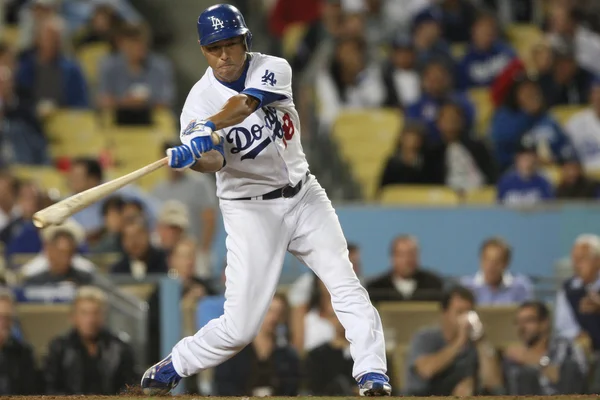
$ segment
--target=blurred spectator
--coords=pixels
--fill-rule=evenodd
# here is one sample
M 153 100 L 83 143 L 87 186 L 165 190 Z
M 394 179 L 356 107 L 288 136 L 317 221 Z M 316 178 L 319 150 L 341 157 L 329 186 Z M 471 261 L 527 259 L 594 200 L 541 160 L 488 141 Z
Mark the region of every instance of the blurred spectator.
M 104 175 L 102 167 L 96 159 L 82 157 L 72 160 L 67 180 L 67 184 L 71 191 L 76 194 L 96 186 L 102 184 Z M 102 228 L 103 224 L 102 217 L 102 201 L 91 205 L 75 214 L 73 217 L 78 223 L 82 225 L 88 235 L 97 235 Z M 149 196 L 144 194 L 137 186 L 130 184 L 118 190 L 116 193 L 124 198 L 128 204 L 134 199 L 143 204 L 143 211 L 147 212 L 147 217 L 152 223 L 156 214 L 156 208 L 155 201 Z M 124 212 L 126 219 L 129 211 L 125 209 Z
M 427 65 L 432 62 L 440 62 L 450 69 L 454 69 L 454 61 L 451 55 L 449 46 L 442 35 L 442 27 L 439 13 L 431 12 L 431 10 L 425 10 L 418 14 L 413 21 L 412 36 L 416 57 L 417 68 L 421 70 Z
M 436 5 L 433 5 L 428 11 L 439 14 L 439 18 L 441 22 L 443 35 L 446 39 L 453 43 L 458 42 L 466 42 L 469 40 L 472 27 L 476 18 L 477 10 L 470 0 L 438 0 Z
M 303 274 L 293 283 L 288 292 L 288 301 L 291 308 L 291 318 L 290 322 L 292 337 L 292 343 L 300 353 L 304 348 L 304 330 L 305 316 L 310 310 L 311 299 L 313 299 L 313 293 L 317 286 L 315 282 L 319 278 L 311 271 Z M 357 276 L 362 280 L 362 264 L 361 260 L 360 249 L 357 244 L 351 243 L 347 243 L 349 259 Z
M 84 240 L 84 233 L 82 227 L 73 220 L 69 219 L 62 224 L 46 228 L 41 231 L 41 238 L 37 228 L 31 224 L 27 224 L 20 235 L 17 235 L 12 241 L 33 242 L 27 246 L 39 248 L 34 252 L 42 252 L 21 267 L 21 274 L 26 277 L 29 277 L 40 274 L 49 270 L 49 248 L 52 252 L 52 241 L 59 232 L 75 238 L 76 246 L 81 249 L 85 247 Z M 79 254 L 74 254 L 71 259 L 74 269 L 86 273 L 92 273 L 96 270 L 94 264 Z M 14 253 L 23 253 L 23 251 L 14 251 Z
M 600 74 L 600 35 L 581 25 L 579 17 L 574 10 L 563 4 L 555 3 L 550 10 L 550 20 L 548 37 L 554 48 L 571 48 L 575 49 L 575 57 L 578 65 L 595 74 Z
M 36 105 L 32 96 L 28 94 L 26 89 L 16 88 L 14 70 L 7 66 L 0 66 L 0 119 L 1 123 L 0 132 L 6 140 L 1 144 L 8 146 L 6 150 L 10 154 L 9 158 L 12 163 L 35 165 L 48 164 L 50 160 L 47 141 L 44 133 L 44 129 L 37 115 Z M 4 60 L 5 64 L 10 64 L 13 60 Z M 5 149 L 2 149 L 3 154 Z
M 380 189 L 388 185 L 399 184 L 432 184 L 435 179 L 427 159 L 424 156 L 424 141 L 426 133 L 426 129 L 422 124 L 407 122 L 399 136 L 396 147 L 396 151 L 389 157 L 381 174 L 379 188 Z
M 416 56 L 412 38 L 404 36 L 397 36 L 392 43 L 392 51 L 388 61 L 383 67 L 383 71 L 382 75 L 386 92 L 386 97 L 383 106 L 390 107 L 405 107 L 417 101 L 420 97 L 421 93 L 420 80 L 419 75 L 415 68 Z
M 564 282 L 562 289 L 558 292 L 555 307 L 555 319 L 554 324 L 555 334 L 560 337 L 564 337 L 572 340 L 576 339 L 589 338 L 594 351 L 600 350 L 600 275 L 600 236 L 585 233 L 577 238 L 571 252 L 571 259 L 574 272 L 574 276 Z
M 390 255 L 392 267 L 390 271 L 368 283 L 366 288 L 373 303 L 385 301 L 434 301 L 439 299 L 444 284 L 441 278 L 437 275 L 424 269 L 420 264 L 419 244 L 416 238 L 409 235 L 400 235 L 393 240 L 390 247 Z
M 434 170 L 434 181 L 439 184 L 443 184 L 460 191 L 467 191 L 479 188 L 487 184 L 494 184 L 496 177 L 494 161 L 487 147 L 482 141 L 470 138 L 466 129 L 466 123 L 463 108 L 458 104 L 449 102 L 441 106 L 438 113 L 437 128 L 441 135 L 442 143 L 434 146 L 429 150 L 427 159 Z
M 345 37 L 338 40 L 335 46 L 334 58 L 328 68 L 317 76 L 315 87 L 316 93 L 320 106 L 319 118 L 324 127 L 329 127 L 341 111 L 345 109 L 360 109 L 378 107 L 382 105 L 385 99 L 385 91 L 378 67 L 374 64 L 370 64 L 367 55 L 365 42 L 361 39 L 353 37 Z
M 14 298 L 12 292 L 6 288 L 0 288 L 0 394 L 4 396 L 11 395 L 27 395 L 38 394 L 39 387 L 38 380 L 38 371 L 36 367 L 33 351 L 29 344 L 20 339 L 15 337 L 13 331 L 13 326 L 17 316 Z
M 0 242 L 4 243 L 5 247 L 8 244 L 22 232 L 26 225 L 32 225 L 32 218 L 35 212 L 39 211 L 41 208 L 42 199 L 39 187 L 32 181 L 21 181 L 18 188 L 18 195 L 16 205 L 19 211 L 17 215 L 13 217 L 11 221 L 0 232 Z
M 440 106 L 446 102 L 451 101 L 456 103 L 463 109 L 466 122 L 466 131 L 470 132 L 473 122 L 475 114 L 475 110 L 473 105 L 464 94 L 454 91 L 452 85 L 452 76 L 445 64 L 436 61 L 428 64 L 423 71 L 422 80 L 422 85 L 423 93 L 418 102 L 408 107 L 406 111 L 406 117 L 413 120 L 421 121 L 427 124 L 428 128 L 427 142 L 432 144 L 440 142 L 441 137 L 436 125 Z
M 74 0 L 62 0 L 61 14 L 65 17 L 70 32 L 76 32 L 81 29 L 93 16 L 95 11 L 100 7 L 110 6 L 118 16 L 121 19 L 130 23 L 137 23 L 141 22 L 141 17 L 138 11 L 134 8 L 129 0 L 90 0 L 86 1 Z
M 123 251 L 122 250 L 120 242 L 120 237 L 124 223 L 124 214 L 125 202 L 123 198 L 117 195 L 118 196 L 111 196 L 103 202 L 101 211 L 104 222 L 102 229 L 95 243 L 90 245 L 90 250 L 95 253 L 111 253 Z
M 545 109 L 543 95 L 537 82 L 529 79 L 525 79 L 515 83 L 506 100 L 506 104 L 495 112 L 490 126 L 490 136 L 493 143 L 497 162 L 501 171 L 505 171 L 513 162 L 515 153 L 522 139 L 526 135 L 533 139 L 544 161 L 549 161 L 558 158 L 563 150 L 569 143 L 568 139 L 558 123 Z
M 125 25 L 120 29 L 117 40 L 119 51 L 117 55 L 109 55 L 102 61 L 99 74 L 98 101 L 99 106 L 104 109 L 130 109 L 137 110 L 158 107 L 170 107 L 174 101 L 175 87 L 172 66 L 166 58 L 150 51 L 149 46 L 150 37 L 146 29 L 140 26 L 132 25 Z
M 557 199 L 569 199 L 574 200 L 595 199 L 600 197 L 600 183 L 587 177 L 584 172 L 580 161 L 577 155 L 572 150 L 569 155 L 563 156 L 560 161 L 561 169 L 561 173 L 560 182 L 556 190 L 556 195 Z
M 534 45 L 531 51 L 533 67 L 534 72 L 539 76 L 552 75 L 554 65 L 555 57 L 555 51 L 547 41 L 544 40 L 540 43 Z
M 36 107 L 38 115 L 47 116 L 55 109 L 61 107 L 77 108 L 88 107 L 88 99 L 87 84 L 82 71 L 77 62 L 65 56 L 61 42 L 61 23 L 56 19 L 50 19 L 41 25 L 36 36 L 36 44 L 34 48 L 26 52 L 20 59 L 16 79 L 17 84 L 21 87 L 31 91 Z
M 91 284 L 94 279 L 91 273 L 74 267 L 73 258 L 77 249 L 77 233 L 63 226 L 62 228 L 55 228 L 44 241 L 44 254 L 47 260 L 48 269 L 31 275 L 25 281 L 25 285 L 36 285 L 53 284 L 65 282 L 70 282 L 78 286 Z
M 565 127 L 566 133 L 575 148 L 577 154 L 586 170 L 600 170 L 600 78 L 596 78 L 592 83 L 590 91 L 590 98 L 591 106 L 584 110 L 576 114 L 566 123 Z
M 482 0 L 477 2 L 493 11 L 498 16 L 503 25 L 507 25 L 513 23 L 535 23 L 541 19 L 541 11 L 540 3 L 536 0 L 513 0 L 508 2 L 503 0 Z
M 475 297 L 477 306 L 485 306 L 518 304 L 522 302 L 533 298 L 533 286 L 530 281 L 526 276 L 519 274 L 512 275 L 508 270 L 512 257 L 512 250 L 509 244 L 499 237 L 493 237 L 485 240 L 482 244 L 479 251 L 480 261 L 480 270 L 473 276 L 469 276 L 461 278 L 461 283 L 472 291 Z
M 74 38 L 74 43 L 76 48 L 80 48 L 90 44 L 99 43 L 105 43 L 111 45 L 112 50 L 116 50 L 115 35 L 121 24 L 122 20 L 111 4 L 104 4 L 100 3 L 94 8 L 93 13 L 82 29 L 78 32 Z
M 133 221 L 127 222 L 123 229 L 121 243 L 124 253 L 120 261 L 113 265 L 111 271 L 112 273 L 127 274 L 132 276 L 136 279 L 142 279 L 148 274 L 154 274 L 165 273 L 168 271 L 165 253 L 150 245 L 150 235 L 146 224 L 142 221 L 138 219 Z
M 196 302 L 202 297 L 206 295 L 212 296 L 218 293 L 208 281 L 196 276 L 195 269 L 196 247 L 195 242 L 190 239 L 182 239 L 176 243 L 168 257 L 168 265 L 170 274 L 180 280 L 182 287 L 182 297 Z
M 73 302 L 71 319 L 73 327 L 67 334 L 56 338 L 49 344 L 49 351 L 44 368 L 44 375 L 47 395 L 113 395 L 120 394 L 128 385 L 132 385 L 137 378 L 134 369 L 134 356 L 132 348 L 107 329 L 106 322 L 108 302 L 106 296 L 100 289 L 87 286 L 79 289 Z
M 493 15 L 487 14 L 481 14 L 475 21 L 471 35 L 471 41 L 464 56 L 458 65 L 458 72 L 457 86 L 463 89 L 467 89 L 475 87 L 490 86 L 494 80 L 516 56 L 515 50 L 499 39 L 497 22 Z
M 506 383 L 507 395 L 530 395 L 545 396 L 567 394 L 585 394 L 586 376 L 588 370 L 587 359 L 582 349 L 572 343 L 567 339 L 559 337 L 551 337 L 551 324 L 549 311 L 544 303 L 533 302 L 526 302 L 519 306 L 516 317 L 516 327 L 520 343 L 509 346 L 503 353 L 504 359 L 503 367 Z
M 25 2 L 19 11 L 18 20 L 19 31 L 18 48 L 19 51 L 27 50 L 34 46 L 40 29 L 45 23 L 53 19 L 60 20 L 59 9 L 59 0 L 31 0 Z M 65 31 L 60 33 L 66 34 Z
M 268 18 L 269 28 L 269 33 L 279 38 L 281 38 L 289 27 L 299 23 L 304 23 L 311 26 L 313 30 L 320 24 L 317 22 L 322 15 L 326 13 L 327 6 L 332 3 L 339 7 L 339 1 L 328 1 L 324 2 L 320 0 L 310 0 L 300 3 L 293 0 L 276 0 L 275 4 L 271 10 Z M 312 30 L 309 26 L 308 31 Z
M 508 205 L 517 206 L 528 206 L 552 199 L 554 198 L 554 190 L 551 183 L 543 176 L 539 173 L 537 151 L 533 140 L 528 136 L 523 138 L 515 156 L 514 170 L 510 170 L 503 175 L 500 179 L 497 186 L 497 196 L 498 202 Z
M 217 230 L 218 208 L 215 186 L 210 177 L 204 174 L 188 171 L 178 171 L 170 168 L 167 172 L 167 178 L 156 185 L 151 192 L 152 196 L 163 203 L 174 198 L 186 205 L 189 218 L 189 233 L 199 245 L 200 256 L 198 260 L 197 273 L 203 276 L 208 276 L 211 272 L 211 254 Z M 173 147 L 174 143 L 165 143 L 164 150 Z
M 524 63 L 518 58 L 514 58 L 497 77 L 492 84 L 490 91 L 490 95 L 494 108 L 501 107 L 506 101 L 506 99 L 511 91 L 515 81 L 517 80 L 526 73 L 526 68 Z
M 189 225 L 189 215 L 186 206 L 178 200 L 169 200 L 163 204 L 158 217 L 156 229 L 156 234 L 153 238 L 153 244 L 168 255 L 172 252 L 177 243 L 185 236 Z
M 558 105 L 579 104 L 587 104 L 589 99 L 590 83 L 592 76 L 588 71 L 578 66 L 572 50 L 566 49 L 560 51 L 556 51 L 554 57 L 554 64 L 551 71 L 541 75 L 539 79 L 541 89 L 547 106 L 550 107 Z
M 10 71 L 14 71 L 16 67 L 17 60 L 16 59 L 15 49 L 8 43 L 0 40 L 0 67 L 7 67 Z
M 258 334 L 251 344 L 247 346 L 232 358 L 216 367 L 214 371 L 214 378 L 217 396 L 297 396 L 300 384 L 300 369 L 298 356 L 293 348 L 284 341 L 279 341 L 278 332 L 282 326 L 285 328 L 287 321 L 288 306 L 284 296 L 276 294 L 268 310 Z
M 313 396 L 357 396 L 357 388 L 356 383 L 352 376 L 353 364 L 353 360 L 350 353 L 350 346 L 345 336 L 345 331 L 335 314 L 331 316 L 331 321 L 335 329 L 335 336 L 331 341 L 312 350 L 306 356 L 304 365 L 306 380 L 307 391 Z
M 6 228 L 11 221 L 19 216 L 20 211 L 17 204 L 17 194 L 19 187 L 19 183 L 15 177 L 6 171 L 0 171 L 0 229 Z
M 494 349 L 481 335 L 473 337 L 473 328 L 468 318 L 468 313 L 474 309 L 474 297 L 467 288 L 455 287 L 444 294 L 441 303 L 442 312 L 440 325 L 421 329 L 413 337 L 409 346 L 407 361 L 404 392 L 409 395 L 422 396 L 473 396 L 482 389 L 489 393 L 502 393 L 502 377 Z
M 137 219 L 147 221 L 146 211 L 143 203 L 137 199 L 134 198 L 125 200 L 123 211 L 123 216 L 125 220 L 130 221 Z

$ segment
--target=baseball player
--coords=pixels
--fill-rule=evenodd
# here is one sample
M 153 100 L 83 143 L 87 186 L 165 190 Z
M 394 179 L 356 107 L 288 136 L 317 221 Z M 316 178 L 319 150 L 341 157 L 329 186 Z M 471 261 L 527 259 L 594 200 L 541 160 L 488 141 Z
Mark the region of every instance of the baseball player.
M 141 384 L 146 395 L 167 394 L 183 378 L 219 364 L 233 356 L 251 342 L 256 335 L 275 292 L 287 250 L 314 271 L 330 291 L 333 308 L 345 329 L 354 363 L 353 375 L 357 381 L 361 395 L 374 396 L 390 395 L 391 389 L 386 372 L 386 355 L 381 320 L 354 272 L 348 257 L 347 245 L 335 212 L 324 190 L 310 172 L 301 146 L 299 117 L 292 99 L 291 68 L 286 60 L 250 51 L 252 36 L 240 12 L 231 5 L 221 4 L 210 7 L 200 14 L 197 26 L 201 50 L 210 65 L 204 75 L 190 91 L 181 115 L 181 145 L 167 150 L 169 167 L 180 170 L 188 168 L 201 172 L 216 172 L 218 197 L 227 235 L 226 301 L 223 316 L 211 321 L 193 336 L 185 338 L 175 345 L 170 356 L 145 371 Z M 222 142 L 215 146 L 210 137 L 215 131 Z

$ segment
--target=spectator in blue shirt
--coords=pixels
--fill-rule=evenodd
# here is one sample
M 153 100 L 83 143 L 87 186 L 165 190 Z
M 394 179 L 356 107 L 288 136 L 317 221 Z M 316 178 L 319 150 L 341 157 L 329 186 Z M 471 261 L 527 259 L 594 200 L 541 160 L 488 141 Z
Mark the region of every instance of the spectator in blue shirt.
M 64 55 L 61 49 L 61 36 L 62 26 L 59 20 L 49 18 L 38 30 L 35 47 L 24 54 L 19 63 L 16 78 L 17 85 L 21 88 L 31 91 L 39 114 L 44 116 L 57 107 L 82 108 L 89 107 L 87 84 L 80 66 L 73 60 Z
M 534 142 L 531 138 L 525 137 L 520 146 L 515 157 L 515 165 L 514 169 L 507 172 L 501 177 L 497 187 L 497 196 L 498 202 L 508 205 L 514 205 L 518 206 L 531 205 L 554 198 L 554 192 L 551 183 L 543 176 L 538 171 L 538 159 Z
M 474 25 L 470 44 L 463 58 L 459 63 L 457 67 L 458 83 L 458 87 L 465 89 L 484 86 L 490 86 L 496 78 L 515 57 L 516 53 L 510 46 L 498 39 L 498 29 L 496 21 L 492 15 L 486 14 L 482 14 L 477 19 Z
M 445 63 L 448 68 L 454 68 L 454 61 L 451 55 L 449 46 L 442 35 L 441 17 L 440 13 L 434 10 L 425 10 L 417 15 L 413 21 L 412 30 L 412 34 L 416 56 L 416 64 L 418 69 L 421 69 L 433 60 Z
M 445 64 L 438 61 L 432 61 L 425 68 L 422 75 L 422 96 L 417 102 L 407 108 L 406 113 L 407 118 L 425 123 L 428 128 L 428 132 L 427 139 L 430 144 L 436 144 L 441 142 L 441 136 L 436 124 L 440 107 L 445 103 L 449 101 L 454 103 L 461 107 L 464 114 L 466 125 L 465 131 L 469 132 L 472 126 L 475 114 L 475 109 L 473 105 L 466 96 L 453 90 L 452 76 Z
M 556 300 L 554 328 L 557 336 L 565 337 L 572 340 L 577 339 L 589 338 L 595 351 L 600 351 L 600 237 L 593 234 L 583 234 L 576 239 L 571 254 L 574 273 L 573 277 L 564 282 L 562 289 L 558 292 Z
M 563 130 L 554 118 L 549 115 L 545 108 L 543 96 L 538 83 L 528 78 L 515 83 L 507 97 L 506 104 L 497 110 L 492 118 L 490 135 L 495 151 L 496 159 L 501 171 L 505 170 L 512 164 L 516 150 L 521 140 L 526 134 L 532 138 L 537 146 L 542 146 L 548 149 L 548 155 L 551 159 L 543 161 L 551 161 L 559 158 L 562 151 L 569 146 L 569 141 Z
M 492 237 L 484 241 L 480 248 L 480 270 L 473 276 L 466 276 L 461 279 L 461 284 L 471 289 L 476 299 L 477 305 L 503 305 L 518 304 L 524 301 L 529 300 L 533 297 L 533 287 L 530 281 L 526 276 L 519 274 L 511 274 L 508 270 L 512 256 L 512 250 L 509 244 L 501 238 L 497 237 Z

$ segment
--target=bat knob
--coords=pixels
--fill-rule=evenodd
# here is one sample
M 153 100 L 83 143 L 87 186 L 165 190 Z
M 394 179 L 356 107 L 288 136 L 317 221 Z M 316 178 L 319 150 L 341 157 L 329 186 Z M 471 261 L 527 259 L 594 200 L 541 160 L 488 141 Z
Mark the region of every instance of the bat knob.
M 36 228 L 41 229 L 45 228 L 48 225 L 45 219 L 37 213 L 33 215 L 33 223 Z

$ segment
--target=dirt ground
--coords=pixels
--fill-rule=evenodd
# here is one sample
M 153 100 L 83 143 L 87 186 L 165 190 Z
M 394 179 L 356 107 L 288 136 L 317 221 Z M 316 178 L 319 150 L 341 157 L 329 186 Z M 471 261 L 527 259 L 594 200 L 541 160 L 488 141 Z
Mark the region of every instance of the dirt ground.
M 552 400 L 599 400 L 600 396 L 594 395 L 583 395 L 581 396 L 506 396 L 482 397 L 465 397 L 461 398 L 457 397 L 411 397 L 410 400 L 436 400 L 459 399 L 463 400 L 467 399 L 490 400 L 541 400 L 545 399 Z M 147 397 L 135 395 L 128 396 L 121 395 L 117 396 L 27 396 L 21 397 L 11 396 L 3 397 L 3 400 L 63 400 L 72 400 L 76 399 L 85 400 L 143 400 L 158 399 L 155 397 Z M 334 400 L 342 400 L 350 397 L 272 397 L 268 400 L 287 399 Z M 179 396 L 166 396 L 161 399 L 173 397 L 177 400 L 199 400 L 204 398 L 197 396 L 181 395 Z M 210 400 L 250 400 L 251 398 L 247 397 L 210 397 Z

